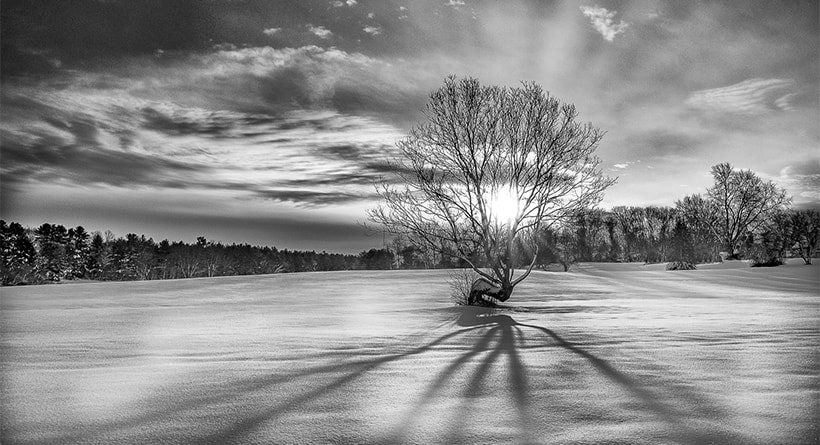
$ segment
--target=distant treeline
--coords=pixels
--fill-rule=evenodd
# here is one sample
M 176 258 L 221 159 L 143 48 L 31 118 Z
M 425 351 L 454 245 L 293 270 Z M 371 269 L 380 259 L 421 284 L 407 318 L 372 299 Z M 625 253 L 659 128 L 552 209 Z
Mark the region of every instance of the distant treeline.
M 198 237 L 195 244 L 164 240 L 158 243 L 144 236 L 130 233 L 123 237 L 117 237 L 112 233 L 89 233 L 81 226 L 67 229 L 64 225 L 46 223 L 34 229 L 21 227 L 20 223 L 0 221 L 0 249 L 2 253 L 2 285 L 33 284 L 79 279 L 121 281 L 126 280 L 146 280 L 262 274 L 286 272 L 346 270 L 361 269 L 390 269 L 394 256 L 386 249 L 372 249 L 356 255 L 309 251 L 301 251 L 237 244 L 226 245 L 207 241 L 204 237 Z
M 560 227 L 544 231 L 540 252 L 544 252 L 544 262 L 558 262 L 567 265 L 580 261 L 665 263 L 670 262 L 704 263 L 718 262 L 726 258 L 751 260 L 753 265 L 777 265 L 786 257 L 802 257 L 808 265 L 816 254 L 820 235 L 820 213 L 816 210 L 785 210 L 777 212 L 753 230 L 746 230 L 736 243 L 727 243 L 725 232 L 740 229 L 731 227 L 709 210 L 708 202 L 695 194 L 680 201 L 676 207 L 651 206 L 647 207 L 618 206 L 611 210 L 593 209 L 582 212 Z
M 314 271 L 453 268 L 468 266 L 451 256 L 434 255 L 401 237 L 394 238 L 388 247 L 363 251 L 357 255 L 309 251 L 279 250 L 274 247 L 213 243 L 200 236 L 195 244 L 164 240 L 158 243 L 144 236 L 131 233 L 119 238 L 110 232 L 89 234 L 82 226 L 69 228 L 56 224 L 45 224 L 33 229 L 0 220 L 1 277 L 3 285 L 32 284 L 78 279 L 103 280 L 147 280 Z M 609 262 L 682 262 L 697 263 L 721 261 L 723 256 L 750 259 L 754 264 L 773 265 L 790 256 L 802 257 L 808 264 L 816 253 L 820 234 L 820 213 L 816 210 L 788 210 L 778 213 L 754 232 L 749 231 L 732 252 L 728 252 L 713 221 L 706 221 L 697 210 L 701 207 L 696 200 L 683 200 L 675 207 L 616 207 L 611 210 L 592 209 L 581 212 L 561 225 L 545 229 L 537 234 L 538 253 L 537 264 L 561 263 L 566 270 L 574 263 L 584 261 Z M 523 244 L 512 261 L 522 266 L 529 263 L 532 253 Z M 482 264 L 478 253 L 473 263 Z

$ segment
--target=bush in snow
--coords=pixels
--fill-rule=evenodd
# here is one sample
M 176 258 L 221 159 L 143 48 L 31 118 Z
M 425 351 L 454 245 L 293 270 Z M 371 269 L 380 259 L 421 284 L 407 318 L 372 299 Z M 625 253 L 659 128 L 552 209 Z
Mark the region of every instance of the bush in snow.
M 480 277 L 473 269 L 455 269 L 450 272 L 448 283 L 451 290 L 450 298 L 457 306 L 466 306 L 470 305 L 470 295 L 473 289 L 473 285 Z M 496 307 L 496 305 L 482 298 L 479 298 L 471 304 L 474 306 Z
M 687 261 L 674 261 L 666 264 L 666 270 L 696 270 L 697 268 L 695 264 Z
M 478 274 L 471 269 L 455 269 L 450 272 L 448 282 L 451 291 L 450 298 L 457 306 L 464 306 L 468 305 L 469 297 L 471 290 L 472 283 L 478 278 Z

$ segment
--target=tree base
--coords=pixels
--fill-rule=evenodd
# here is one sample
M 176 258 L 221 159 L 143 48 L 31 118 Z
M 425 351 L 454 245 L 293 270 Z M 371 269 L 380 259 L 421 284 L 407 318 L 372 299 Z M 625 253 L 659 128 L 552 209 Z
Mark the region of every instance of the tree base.
M 499 302 L 507 301 L 512 293 L 512 289 L 506 289 L 491 282 L 484 278 L 479 278 L 473 282 L 467 302 L 467 304 L 472 306 L 497 307 Z

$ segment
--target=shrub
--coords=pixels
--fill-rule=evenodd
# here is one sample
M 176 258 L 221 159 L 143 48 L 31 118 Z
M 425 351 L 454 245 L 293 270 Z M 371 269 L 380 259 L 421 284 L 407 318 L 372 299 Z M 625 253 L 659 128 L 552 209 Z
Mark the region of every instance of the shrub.
M 459 306 L 467 306 L 473 282 L 478 278 L 478 274 L 473 269 L 453 269 L 450 273 L 448 284 L 451 290 L 450 297 L 453 302 Z
M 666 266 L 666 270 L 696 270 L 697 268 L 695 264 L 687 261 L 675 261 L 667 264 Z
M 464 269 L 455 269 L 450 272 L 450 276 L 448 282 L 451 292 L 450 296 L 452 301 L 458 306 L 468 306 L 469 298 L 473 283 L 480 277 L 473 269 Z M 473 302 L 473 306 L 492 307 L 500 307 L 486 300 L 480 298 Z
M 784 264 L 781 258 L 774 256 L 756 256 L 750 259 L 750 267 L 772 267 L 779 266 Z
M 769 239 L 764 238 L 762 242 L 753 244 L 748 250 L 747 256 L 750 261 L 750 267 L 772 267 L 779 266 L 783 264 L 782 256 L 778 250 L 772 247 L 771 243 L 767 242 Z
M 473 282 L 478 279 L 479 275 L 472 269 L 454 269 L 450 271 L 450 277 L 447 281 L 450 287 L 450 299 L 458 306 L 468 306 L 468 302 L 470 301 L 470 292 L 473 287 Z

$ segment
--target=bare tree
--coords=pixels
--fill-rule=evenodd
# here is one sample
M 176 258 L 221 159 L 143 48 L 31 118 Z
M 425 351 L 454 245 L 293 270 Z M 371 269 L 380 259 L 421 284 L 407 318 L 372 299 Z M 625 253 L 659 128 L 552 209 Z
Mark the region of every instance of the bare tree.
M 576 122 L 576 108 L 550 96 L 534 83 L 524 83 L 518 88 L 483 86 L 474 78 L 458 79 L 450 76 L 442 87 L 432 93 L 425 111 L 427 121 L 416 126 L 397 145 L 401 155 L 391 162 L 399 177 L 398 186 L 383 182 L 377 188 L 383 203 L 368 212 L 369 219 L 427 249 L 456 258 L 468 265 L 481 277 L 472 287 L 501 301 L 507 301 L 516 285 L 528 276 L 535 264 L 537 255 L 536 235 L 539 230 L 598 203 L 604 190 L 615 181 L 604 176 L 599 168 L 600 160 L 593 154 L 604 133 L 591 125 Z M 515 264 L 523 254 L 532 259 L 528 264 Z M 524 266 L 524 271 L 516 276 L 515 266 Z
M 650 206 L 645 209 L 644 229 L 647 239 L 646 262 L 667 262 L 675 219 L 675 209 L 667 207 Z
M 676 229 L 677 233 L 678 255 L 674 258 L 678 261 L 693 262 L 711 262 L 721 260 L 717 246 L 718 238 L 714 228 L 718 226 L 717 219 L 717 213 L 714 203 L 700 194 L 694 194 L 677 201 L 676 208 L 678 223 Z
M 630 262 L 635 258 L 632 258 L 642 250 L 640 245 L 643 235 L 643 224 L 645 216 L 645 209 L 640 207 L 617 206 L 612 209 L 611 213 L 622 235 L 623 259 L 626 262 Z
M 716 214 L 714 221 L 713 230 L 723 245 L 730 257 L 735 257 L 735 251 L 740 241 L 750 232 L 754 233 L 776 213 L 782 210 L 790 204 L 791 200 L 783 189 L 778 187 L 771 181 L 764 181 L 749 170 L 734 170 L 728 162 L 712 166 L 712 174 L 714 178 L 714 185 L 707 190 L 707 194 L 714 207 Z
M 804 260 L 805 264 L 810 265 L 812 261 L 812 257 L 815 253 L 820 242 L 820 213 L 817 209 L 798 210 L 791 214 L 793 229 L 793 237 L 794 244 L 792 249 L 796 253 Z

